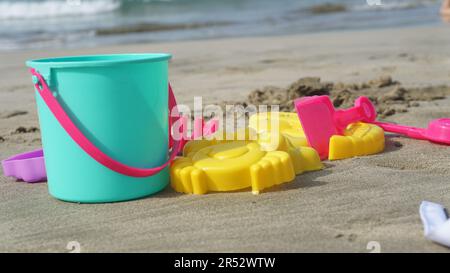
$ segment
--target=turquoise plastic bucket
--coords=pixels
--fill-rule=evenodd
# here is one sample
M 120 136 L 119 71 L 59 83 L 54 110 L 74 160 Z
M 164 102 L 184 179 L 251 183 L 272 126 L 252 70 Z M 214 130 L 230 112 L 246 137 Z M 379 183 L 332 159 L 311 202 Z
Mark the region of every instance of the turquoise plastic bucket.
M 81 56 L 31 60 L 26 63 L 42 75 L 58 101 L 73 122 L 90 141 L 107 155 L 124 164 L 139 168 L 150 168 L 161 165 L 168 159 L 168 66 L 169 54 L 119 54 L 113 55 Z M 65 201 L 92 203 L 101 202 L 114 202 L 140 198 L 157 192 L 166 187 L 169 181 L 168 168 L 155 175 L 147 177 L 133 177 L 121 174 L 107 168 L 92 158 L 80 148 L 62 127 L 36 90 L 36 99 L 47 174 L 49 192 L 52 196 Z

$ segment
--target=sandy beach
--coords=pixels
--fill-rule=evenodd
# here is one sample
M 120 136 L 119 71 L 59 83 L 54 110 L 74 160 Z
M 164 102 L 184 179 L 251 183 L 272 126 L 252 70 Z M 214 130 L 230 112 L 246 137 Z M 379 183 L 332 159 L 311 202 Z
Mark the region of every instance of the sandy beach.
M 69 252 L 66 247 L 69 241 L 79 241 L 82 252 L 341 252 L 370 252 L 367 246 L 370 241 L 378 242 L 382 252 L 449 252 L 447 248 L 429 242 L 424 237 L 418 211 L 421 200 L 437 202 L 450 208 L 450 147 L 393 135 L 386 137 L 386 150 L 382 154 L 337 161 L 325 161 L 325 170 L 300 175 L 292 182 L 276 187 L 256 196 L 247 191 L 201 195 L 182 195 L 169 188 L 149 198 L 123 203 L 87 205 L 62 202 L 49 196 L 46 183 L 28 184 L 0 175 L 0 252 Z M 320 77 L 322 81 L 358 83 L 389 76 L 406 88 L 424 88 L 430 86 L 450 85 L 450 25 L 356 31 L 336 32 L 284 36 L 239 38 L 127 45 L 61 50 L 39 50 L 5 53 L 0 53 L 0 159 L 40 147 L 40 136 L 31 79 L 24 64 L 26 60 L 44 57 L 73 55 L 139 52 L 167 52 L 173 54 L 170 66 L 170 79 L 179 102 L 192 105 L 194 96 L 202 96 L 204 103 L 219 103 L 225 101 L 245 101 L 251 91 L 268 86 L 285 87 L 303 77 Z M 389 121 L 425 127 L 431 119 L 450 116 L 450 94 L 443 90 L 443 99 L 414 100 L 414 106 L 384 118 Z

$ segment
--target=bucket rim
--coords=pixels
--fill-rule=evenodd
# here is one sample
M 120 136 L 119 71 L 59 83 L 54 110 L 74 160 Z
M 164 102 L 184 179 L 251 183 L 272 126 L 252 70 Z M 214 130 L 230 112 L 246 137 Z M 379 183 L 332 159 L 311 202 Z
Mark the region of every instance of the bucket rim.
M 35 59 L 26 61 L 26 65 L 29 67 L 43 66 L 47 66 L 51 68 L 64 67 L 90 67 L 110 65 L 116 64 L 131 63 L 154 62 L 163 61 L 171 59 L 172 55 L 168 53 L 131 53 L 127 54 L 109 54 L 87 55 L 79 55 L 58 57 Z

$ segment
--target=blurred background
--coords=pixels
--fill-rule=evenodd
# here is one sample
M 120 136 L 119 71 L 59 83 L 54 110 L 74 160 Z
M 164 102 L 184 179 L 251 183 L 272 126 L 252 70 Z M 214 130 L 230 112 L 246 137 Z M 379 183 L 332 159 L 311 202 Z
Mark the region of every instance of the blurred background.
M 65 48 L 128 43 L 193 39 L 205 39 L 223 37 L 274 35 L 340 30 L 404 26 L 423 24 L 438 24 L 442 22 L 438 14 L 441 0 L 381 0 L 382 6 L 372 6 L 367 3 L 377 1 L 355 0 L 0 0 L 0 51 L 36 48 Z

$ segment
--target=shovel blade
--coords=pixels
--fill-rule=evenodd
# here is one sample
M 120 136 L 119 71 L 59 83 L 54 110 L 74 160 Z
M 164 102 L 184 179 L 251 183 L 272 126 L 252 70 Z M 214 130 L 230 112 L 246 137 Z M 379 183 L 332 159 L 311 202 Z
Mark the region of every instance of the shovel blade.
M 335 110 L 328 96 L 314 96 L 310 97 L 306 97 L 298 99 L 294 102 L 297 112 L 299 118 L 304 132 L 310 146 L 317 150 L 322 160 L 328 158 L 329 146 L 329 141 L 332 136 L 338 134 L 338 131 L 334 122 L 333 117 Z

